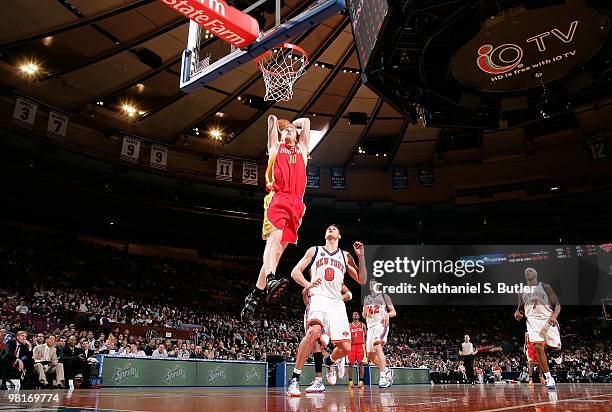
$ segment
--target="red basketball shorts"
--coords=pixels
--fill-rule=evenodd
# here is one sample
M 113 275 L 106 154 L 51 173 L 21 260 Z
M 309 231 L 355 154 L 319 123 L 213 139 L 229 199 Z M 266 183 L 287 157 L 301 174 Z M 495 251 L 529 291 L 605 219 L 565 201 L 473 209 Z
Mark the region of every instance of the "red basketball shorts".
M 264 219 L 262 231 L 262 237 L 265 241 L 274 230 L 282 230 L 282 241 L 290 243 L 297 244 L 298 238 L 298 232 L 304 214 L 306 209 L 301 197 L 295 196 L 290 194 L 275 192 L 271 192 L 264 198 Z
M 352 344 L 351 346 L 351 350 L 347 356 L 349 364 L 353 364 L 363 362 L 364 358 L 364 352 L 363 343 L 359 344 Z
M 538 362 L 536 352 L 533 343 L 529 342 L 527 344 L 527 357 L 528 361 L 534 362 L 536 363 Z

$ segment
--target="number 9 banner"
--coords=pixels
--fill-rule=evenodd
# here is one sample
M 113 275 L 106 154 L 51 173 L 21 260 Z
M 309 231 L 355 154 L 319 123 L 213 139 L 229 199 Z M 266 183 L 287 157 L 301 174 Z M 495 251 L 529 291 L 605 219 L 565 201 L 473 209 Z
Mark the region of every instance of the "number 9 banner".
M 141 141 L 130 137 L 124 136 L 121 154 L 121 160 L 135 163 L 138 162 L 139 155 L 141 143 Z
M 150 166 L 154 168 L 163 169 L 165 170 L 167 166 L 167 148 L 163 146 L 155 145 L 151 145 L 150 162 Z

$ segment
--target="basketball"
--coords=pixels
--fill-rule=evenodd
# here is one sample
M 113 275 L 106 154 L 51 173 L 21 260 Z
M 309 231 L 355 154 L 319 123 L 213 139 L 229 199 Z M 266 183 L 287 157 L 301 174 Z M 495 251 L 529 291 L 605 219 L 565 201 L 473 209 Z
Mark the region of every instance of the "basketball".
M 226 411 L 287 412 L 606 411 L 612 408 L 612 0 L 0 0 L 0 288 L 0 411 L 82 410 L 139 412 Z

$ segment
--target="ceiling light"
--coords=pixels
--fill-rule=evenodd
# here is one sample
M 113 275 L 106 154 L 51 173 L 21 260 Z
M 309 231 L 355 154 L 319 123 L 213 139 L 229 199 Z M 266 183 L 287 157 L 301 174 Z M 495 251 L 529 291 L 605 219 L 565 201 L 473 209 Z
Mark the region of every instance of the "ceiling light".
M 122 104 L 121 109 L 130 117 L 131 117 L 135 116 L 138 112 L 137 108 L 131 104 L 127 103 L 123 103 L 125 104 Z
M 104 102 L 103 101 L 100 101 L 96 102 L 96 105 L 101 106 L 105 105 L 104 104 Z
M 218 117 L 224 117 L 225 114 L 222 112 L 217 112 L 216 115 Z
M 46 37 L 42 40 L 44 45 L 46 46 L 50 46 L 52 43 L 54 38 L 52 37 L 54 36 L 50 36 Z
M 139 83 L 135 86 L 136 88 L 136 90 L 140 93 L 142 93 L 144 91 L 145 87 L 145 85 L 141 83 Z
M 37 74 L 40 70 L 40 68 L 38 64 L 34 62 L 29 62 L 23 64 L 19 66 L 19 70 L 23 73 L 29 76 L 33 76 Z
M 210 135 L 212 139 L 218 140 L 222 140 L 222 132 L 218 129 L 211 129 L 209 132 Z

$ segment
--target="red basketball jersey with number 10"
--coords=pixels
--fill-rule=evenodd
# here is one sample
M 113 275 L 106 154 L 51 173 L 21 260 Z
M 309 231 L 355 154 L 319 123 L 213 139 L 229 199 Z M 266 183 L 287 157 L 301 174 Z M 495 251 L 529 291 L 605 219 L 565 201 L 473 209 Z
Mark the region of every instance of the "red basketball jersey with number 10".
M 341 291 L 344 283 L 344 276 L 346 272 L 346 265 L 344 253 L 340 248 L 331 253 L 323 247 L 319 246 L 315 248 L 315 254 L 312 259 L 310 271 L 311 271 L 311 282 L 320 278 L 321 282 L 318 286 L 311 289 L 310 295 L 321 295 L 333 299 L 343 300 Z
M 266 187 L 267 191 L 271 191 L 289 194 L 302 198 L 304 194 L 306 185 L 306 166 L 301 147 L 298 145 L 290 145 L 281 143 L 278 148 L 276 155 L 270 157 L 266 173 Z

